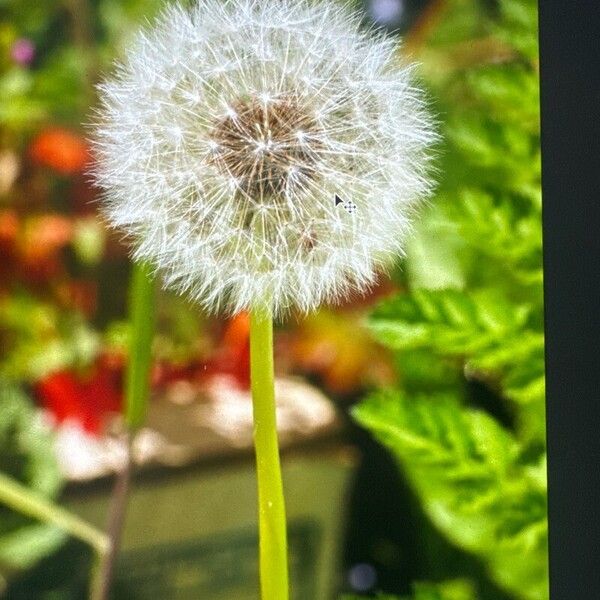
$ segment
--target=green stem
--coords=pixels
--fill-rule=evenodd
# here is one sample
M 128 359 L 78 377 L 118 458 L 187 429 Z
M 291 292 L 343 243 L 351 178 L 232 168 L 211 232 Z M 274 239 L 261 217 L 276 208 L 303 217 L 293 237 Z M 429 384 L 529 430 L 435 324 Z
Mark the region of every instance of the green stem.
M 99 555 L 105 555 L 111 546 L 108 536 L 74 514 L 56 505 L 4 474 L 0 472 L 0 502 L 21 513 L 47 523 L 55 525 L 74 537 L 79 539 L 93 547 Z
M 150 383 L 151 349 L 154 333 L 155 313 L 155 284 L 150 266 L 145 263 L 134 263 L 130 291 L 130 335 L 129 362 L 126 376 L 125 419 L 127 427 L 132 431 L 143 425 L 145 419 L 150 391 Z
M 254 438 L 257 468 L 259 515 L 260 577 L 262 600 L 288 600 L 289 595 L 286 523 L 284 499 L 277 434 L 274 385 L 273 350 L 273 325 L 271 316 L 254 310 L 250 316 L 251 381 L 254 423 Z
M 110 550 L 102 556 L 93 573 L 90 596 L 91 600 L 106 600 L 109 594 L 124 524 L 133 467 L 131 447 L 134 433 L 145 421 L 150 390 L 151 347 L 154 334 L 155 312 L 155 284 L 150 265 L 144 263 L 134 263 L 130 282 L 130 332 L 129 359 L 126 373 L 124 417 L 127 430 L 124 437 L 127 451 L 126 463 L 116 477 L 109 510 L 107 531 L 110 542 Z

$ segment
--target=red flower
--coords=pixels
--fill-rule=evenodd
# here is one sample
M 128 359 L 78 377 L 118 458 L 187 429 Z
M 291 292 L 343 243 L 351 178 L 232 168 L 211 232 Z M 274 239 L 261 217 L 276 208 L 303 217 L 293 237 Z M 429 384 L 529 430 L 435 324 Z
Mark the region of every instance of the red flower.
M 69 420 L 78 421 L 86 431 L 100 435 L 108 415 L 121 411 L 123 394 L 122 382 L 125 359 L 120 355 L 106 355 L 101 357 L 88 373 L 80 374 L 71 370 L 58 371 L 44 378 L 36 384 L 35 391 L 41 405 L 51 412 L 59 424 Z M 152 386 L 155 390 L 167 387 L 178 381 L 187 381 L 199 383 L 215 376 L 230 375 L 241 389 L 250 388 L 249 363 L 249 319 L 247 314 L 240 314 L 229 321 L 224 330 L 222 342 L 215 356 L 204 363 L 196 362 L 183 365 L 175 365 L 167 363 L 156 363 L 152 369 Z
M 245 313 L 241 313 L 226 323 L 219 345 L 214 354 L 205 360 L 195 360 L 189 363 L 179 365 L 163 362 L 155 364 L 152 373 L 152 383 L 154 388 L 158 389 L 165 388 L 180 381 L 189 381 L 200 385 L 216 376 L 230 376 L 241 389 L 250 389 L 250 375 L 249 362 L 250 358 L 249 335 L 249 316 Z
M 231 376 L 242 389 L 250 389 L 250 369 L 249 314 L 242 312 L 235 316 L 227 323 L 219 350 L 213 358 L 208 361 L 205 372 L 206 376 L 226 374 Z
M 42 406 L 51 412 L 59 424 L 67 420 L 73 420 L 79 422 L 86 431 L 95 434 L 101 433 L 105 420 L 110 414 L 120 412 L 122 404 L 122 364 L 112 362 L 106 356 L 99 360 L 90 373 L 84 376 L 79 375 L 71 371 L 65 370 L 53 373 L 37 383 L 35 387 L 36 394 Z

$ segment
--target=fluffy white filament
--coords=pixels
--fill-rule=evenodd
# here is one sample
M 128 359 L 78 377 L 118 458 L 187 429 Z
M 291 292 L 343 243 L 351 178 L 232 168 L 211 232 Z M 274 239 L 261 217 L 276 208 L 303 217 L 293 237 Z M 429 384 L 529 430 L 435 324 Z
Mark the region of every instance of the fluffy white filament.
M 343 6 L 298 0 L 202 0 L 190 10 L 175 6 L 166 10 L 150 30 L 140 32 L 111 80 L 101 86 L 101 104 L 95 128 L 96 180 L 104 192 L 104 210 L 111 224 L 127 232 L 132 241 L 135 258 L 150 261 L 162 274 L 166 285 L 188 295 L 208 310 L 234 312 L 251 308 L 268 308 L 277 317 L 291 310 L 306 311 L 368 288 L 401 251 L 413 207 L 429 193 L 428 150 L 435 137 L 419 91 L 411 83 L 411 68 L 398 65 L 394 40 L 361 30 L 359 18 Z

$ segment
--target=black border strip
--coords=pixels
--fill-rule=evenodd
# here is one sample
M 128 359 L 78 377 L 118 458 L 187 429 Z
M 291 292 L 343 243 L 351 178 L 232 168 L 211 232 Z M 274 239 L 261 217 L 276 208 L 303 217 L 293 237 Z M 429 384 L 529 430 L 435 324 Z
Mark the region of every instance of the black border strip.
M 539 0 L 540 24 L 542 156 L 546 339 L 547 409 L 550 547 L 550 600 L 600 599 L 600 216 L 600 3 L 592 1 Z

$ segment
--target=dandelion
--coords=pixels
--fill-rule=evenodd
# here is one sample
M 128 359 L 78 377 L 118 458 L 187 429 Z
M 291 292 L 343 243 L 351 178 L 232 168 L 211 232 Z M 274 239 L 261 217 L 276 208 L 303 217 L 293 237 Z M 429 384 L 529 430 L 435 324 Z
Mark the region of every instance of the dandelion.
M 293 311 L 302 313 L 368 289 L 401 252 L 414 208 L 430 193 L 428 150 L 435 138 L 420 91 L 412 84 L 412 67 L 399 65 L 393 39 L 361 29 L 360 18 L 346 7 L 305 0 L 203 0 L 190 9 L 176 6 L 166 9 L 152 28 L 138 34 L 112 79 L 101 86 L 101 104 L 95 125 L 96 180 L 104 192 L 103 208 L 110 224 L 123 230 L 131 240 L 134 259 L 147 262 L 160 272 L 165 285 L 191 297 L 207 311 L 234 314 L 245 309 L 251 312 L 251 370 L 259 492 L 261 588 L 264 600 L 287 599 L 287 572 L 284 511 L 273 398 L 272 320 Z
M 394 41 L 359 29 L 359 19 L 337 5 L 281 0 L 273 2 L 204 0 L 188 11 L 176 6 L 166 10 L 153 29 L 139 34 L 111 81 L 101 86 L 102 105 L 96 130 L 97 181 L 105 191 L 105 211 L 110 222 L 130 235 L 136 259 L 144 259 L 160 269 L 165 285 L 185 293 L 208 310 L 232 312 L 261 308 L 278 317 L 292 310 L 304 312 L 368 289 L 401 252 L 413 208 L 429 191 L 427 150 L 434 138 L 420 92 L 411 84 L 411 67 L 399 67 Z M 357 208 L 353 212 L 336 203 L 336 196 Z

